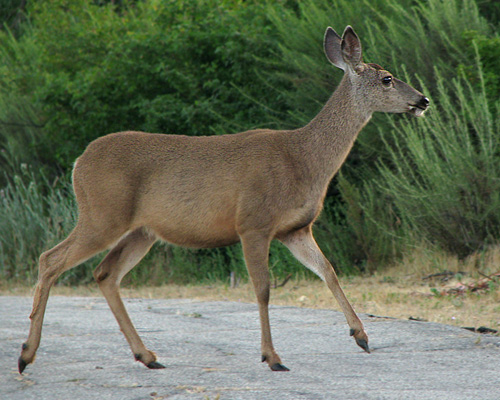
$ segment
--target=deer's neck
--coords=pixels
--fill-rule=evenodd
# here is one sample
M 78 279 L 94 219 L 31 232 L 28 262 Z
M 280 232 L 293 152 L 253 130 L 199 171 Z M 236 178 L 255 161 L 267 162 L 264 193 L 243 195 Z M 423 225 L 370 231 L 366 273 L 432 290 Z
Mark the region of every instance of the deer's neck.
M 348 76 L 345 75 L 338 87 L 323 108 L 309 124 L 298 130 L 296 138 L 298 142 L 297 150 L 302 151 L 302 157 L 306 154 L 308 159 L 306 163 L 312 178 L 320 185 L 327 185 L 333 176 L 338 170 L 349 153 L 358 134 L 370 119 L 373 112 L 365 110 L 363 99 L 357 99 Z

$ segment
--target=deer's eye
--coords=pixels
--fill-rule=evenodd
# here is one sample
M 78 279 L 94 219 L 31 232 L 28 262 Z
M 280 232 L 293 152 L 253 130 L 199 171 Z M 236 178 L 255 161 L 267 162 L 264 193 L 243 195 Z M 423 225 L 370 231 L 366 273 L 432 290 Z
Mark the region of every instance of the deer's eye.
M 392 82 L 392 78 L 391 76 L 387 76 L 383 78 L 381 79 L 383 80 L 381 80 L 384 85 L 389 86 Z

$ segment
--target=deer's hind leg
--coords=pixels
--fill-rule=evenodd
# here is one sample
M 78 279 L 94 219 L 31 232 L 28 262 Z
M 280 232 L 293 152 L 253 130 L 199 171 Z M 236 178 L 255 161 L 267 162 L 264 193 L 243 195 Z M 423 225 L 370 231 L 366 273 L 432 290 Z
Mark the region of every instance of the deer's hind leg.
M 80 264 L 110 246 L 113 241 L 113 239 L 106 235 L 99 235 L 93 230 L 86 228 L 84 224 L 79 223 L 66 239 L 51 249 L 45 252 L 40 256 L 39 263 L 39 268 L 38 281 L 35 289 L 32 312 L 30 316 L 31 321 L 29 334 L 27 340 L 22 346 L 22 350 L 21 355 L 18 360 L 18 369 L 21 374 L 29 363 L 33 362 L 40 343 L 43 321 L 50 290 L 57 279 L 62 273 Z
M 156 355 L 151 351 L 146 348 L 138 334 L 130 318 L 122 301 L 119 291 L 120 283 L 122 279 L 144 256 L 149 250 L 156 240 L 154 236 L 146 233 L 144 229 L 140 228 L 125 236 L 107 255 L 94 272 L 94 276 L 114 315 L 126 339 L 130 346 L 136 360 L 145 364 L 148 368 L 155 369 L 163 368 L 165 367 L 156 361 Z
M 369 353 L 368 338 L 361 321 L 355 312 L 345 295 L 340 285 L 336 274 L 333 267 L 324 255 L 318 246 L 312 234 L 311 225 L 300 230 L 292 232 L 279 239 L 292 253 L 300 262 L 314 272 L 324 280 L 338 302 L 342 309 L 350 328 L 350 335 L 353 336 L 357 344 L 364 350 Z

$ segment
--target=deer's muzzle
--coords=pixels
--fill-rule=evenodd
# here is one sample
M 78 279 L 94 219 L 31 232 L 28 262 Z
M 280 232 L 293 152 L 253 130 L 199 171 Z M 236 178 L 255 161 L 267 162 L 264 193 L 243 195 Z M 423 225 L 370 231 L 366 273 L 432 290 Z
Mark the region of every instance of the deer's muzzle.
M 430 101 L 427 97 L 423 96 L 422 96 L 419 101 L 415 104 L 409 104 L 409 110 L 408 112 L 418 117 L 422 116 L 428 107 L 430 103 Z

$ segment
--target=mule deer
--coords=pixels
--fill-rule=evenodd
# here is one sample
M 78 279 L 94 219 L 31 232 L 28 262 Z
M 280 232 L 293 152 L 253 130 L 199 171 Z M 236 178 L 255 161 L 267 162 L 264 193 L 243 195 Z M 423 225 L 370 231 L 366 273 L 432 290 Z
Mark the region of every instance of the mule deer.
M 158 239 L 182 246 L 205 248 L 229 245 L 241 241 L 246 265 L 255 290 L 260 314 L 262 359 L 275 371 L 287 371 L 272 344 L 268 311 L 270 284 L 268 268 L 268 253 L 271 240 L 276 239 L 286 245 L 295 257 L 324 280 L 343 310 L 352 336 L 361 348 L 369 352 L 368 337 L 361 322 L 342 291 L 333 267 L 319 249 L 312 234 L 312 226 L 321 211 L 328 184 L 347 156 L 359 132 L 376 111 L 422 115 L 430 101 L 416 90 L 396 78 L 378 65 L 363 63 L 360 41 L 351 27 L 347 26 L 341 38 L 332 28 L 327 28 L 324 40 L 324 50 L 329 61 L 345 72 L 338 87 L 318 115 L 307 126 L 291 131 L 253 130 L 231 135 L 192 137 L 134 132 L 113 133 L 93 141 L 75 163 L 73 173 L 73 186 L 79 208 L 78 224 L 66 239 L 41 255 L 28 339 L 23 345 L 18 367 L 21 373 L 34 359 L 40 340 L 44 314 L 50 289 L 60 274 L 104 250 L 112 249 L 95 270 L 94 276 L 131 348 L 136 360 L 153 369 L 164 368 L 157 360 L 156 355 L 145 347 L 129 318 L 119 293 L 119 286 L 123 276 L 136 265 Z

